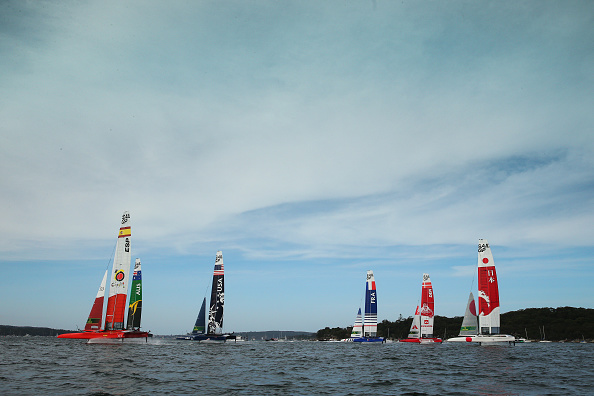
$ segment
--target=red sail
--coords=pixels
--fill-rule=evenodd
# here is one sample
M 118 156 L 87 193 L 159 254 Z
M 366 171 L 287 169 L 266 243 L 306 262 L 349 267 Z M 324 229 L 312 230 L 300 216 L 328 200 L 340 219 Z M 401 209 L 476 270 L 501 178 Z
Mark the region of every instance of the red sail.
M 125 294 L 116 294 L 108 298 L 107 310 L 106 315 L 106 325 L 107 329 L 114 330 L 119 330 L 123 329 L 127 295 Z
M 497 277 L 495 267 L 494 265 L 490 266 L 478 267 L 478 279 L 479 301 L 479 314 L 488 315 L 496 308 L 499 307 L 499 297 Z M 484 258 L 482 263 L 487 264 L 489 263 L 488 258 Z
M 101 330 L 103 309 L 104 297 L 106 282 L 107 275 L 107 271 L 106 271 L 96 297 L 85 326 L 85 331 L 97 331 Z
M 430 278 L 428 274 L 423 274 L 422 291 L 420 312 L 421 318 L 421 336 L 425 335 L 429 337 L 433 337 L 434 309 L 434 297 L 433 290 Z

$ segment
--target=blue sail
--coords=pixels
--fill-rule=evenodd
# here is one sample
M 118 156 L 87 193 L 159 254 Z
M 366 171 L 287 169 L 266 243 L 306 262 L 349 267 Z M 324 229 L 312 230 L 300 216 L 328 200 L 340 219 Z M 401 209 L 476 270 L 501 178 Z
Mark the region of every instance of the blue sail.
M 206 326 L 205 327 L 206 319 L 205 310 L 206 298 L 204 298 L 202 304 L 201 308 L 198 315 L 196 322 L 193 329 L 192 334 L 204 334 Z

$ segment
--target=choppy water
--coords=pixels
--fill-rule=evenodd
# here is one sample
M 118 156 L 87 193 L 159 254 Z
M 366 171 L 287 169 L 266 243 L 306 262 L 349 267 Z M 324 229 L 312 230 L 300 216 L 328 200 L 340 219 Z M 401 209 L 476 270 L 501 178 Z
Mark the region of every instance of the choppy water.
M 381 344 L 377 345 L 361 345 L 350 343 L 299 342 L 246 342 L 222 344 L 207 344 L 170 340 L 154 340 L 144 345 L 121 345 L 87 344 L 79 340 L 65 340 L 48 337 L 1 337 L 0 342 L 0 395 L 46 394 L 103 395 L 151 394 L 300 395 L 318 394 L 343 395 L 385 394 L 474 395 L 541 395 L 594 394 L 594 344 L 533 343 L 510 346 Z

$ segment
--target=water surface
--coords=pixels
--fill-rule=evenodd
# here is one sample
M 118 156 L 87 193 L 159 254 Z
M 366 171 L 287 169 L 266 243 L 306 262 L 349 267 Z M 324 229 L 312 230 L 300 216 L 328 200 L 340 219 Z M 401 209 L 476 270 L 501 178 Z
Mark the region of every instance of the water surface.
M 87 344 L 80 340 L 65 340 L 48 337 L 1 337 L 0 342 L 0 395 L 45 394 L 104 395 L 152 394 L 307 395 L 360 395 L 369 394 L 392 395 L 580 395 L 593 394 L 594 344 L 556 343 L 534 343 L 511 346 L 484 346 L 459 344 L 427 345 L 391 343 L 376 345 L 364 345 L 349 343 L 303 342 L 243 342 L 223 344 L 202 344 L 194 342 L 156 339 L 142 345 Z

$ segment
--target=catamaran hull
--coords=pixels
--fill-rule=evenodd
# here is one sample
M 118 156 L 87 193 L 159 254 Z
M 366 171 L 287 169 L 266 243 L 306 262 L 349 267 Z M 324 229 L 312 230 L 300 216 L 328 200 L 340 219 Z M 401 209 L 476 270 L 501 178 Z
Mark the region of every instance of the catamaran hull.
M 421 344 L 442 343 L 442 339 L 438 338 L 409 338 L 405 339 L 399 340 L 399 342 L 416 343 Z
M 231 334 L 216 334 L 212 335 L 204 334 L 199 335 L 191 335 L 183 337 L 178 337 L 175 339 L 182 340 L 195 341 L 207 343 L 217 343 L 226 342 L 230 340 L 236 341 L 236 336 Z
M 96 340 L 119 340 L 121 341 L 135 339 L 146 339 L 153 336 L 150 333 L 141 331 L 117 330 L 111 330 L 109 331 L 90 332 L 72 333 L 61 334 L 56 337 L 58 338 L 77 339 Z
M 385 341 L 386 340 L 382 337 L 372 337 L 374 338 L 368 337 L 359 337 L 361 338 L 356 338 L 350 339 L 353 341 L 351 342 L 362 343 L 384 343 Z
M 514 336 L 500 334 L 502 335 L 484 335 L 464 336 L 460 336 L 451 338 L 446 340 L 446 342 L 468 343 L 487 344 L 515 344 L 516 340 Z

